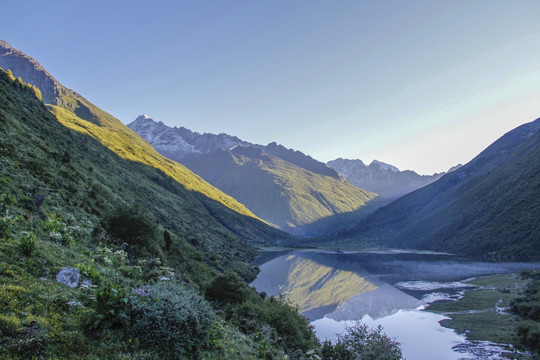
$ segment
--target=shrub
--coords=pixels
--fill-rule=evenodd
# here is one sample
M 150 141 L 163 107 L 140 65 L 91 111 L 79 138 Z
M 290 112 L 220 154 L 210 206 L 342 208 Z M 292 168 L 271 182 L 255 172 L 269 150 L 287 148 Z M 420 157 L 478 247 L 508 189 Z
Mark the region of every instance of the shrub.
M 141 249 L 145 249 L 151 254 L 156 254 L 160 250 L 157 242 L 158 236 L 158 229 L 151 215 L 138 206 L 135 205 L 131 206 L 119 206 L 105 216 L 103 222 L 104 228 L 113 236 L 131 245 L 135 245 Z
M 0 314 L 0 335 L 5 336 L 16 336 L 19 331 L 21 327 L 21 322 L 19 318 L 13 314 Z
M 402 359 L 402 353 L 399 343 L 382 332 L 382 328 L 380 325 L 374 329 L 369 329 L 367 325 L 357 322 L 353 325 L 347 327 L 347 332 L 343 335 L 339 335 L 337 343 L 333 345 L 329 342 L 324 343 L 322 349 L 323 360 L 332 359 L 354 360 L 358 359 L 365 360 L 397 360 Z
M 540 351 L 540 324 L 530 320 L 528 320 L 521 323 L 518 328 L 518 336 L 520 337 L 521 343 L 535 350 L 536 351 Z
M 90 329 L 97 329 L 101 327 L 109 327 L 116 328 L 120 323 L 120 318 L 124 311 L 128 302 L 127 290 L 120 285 L 115 285 L 110 282 L 104 282 L 95 292 L 95 299 L 93 303 L 93 310 L 89 318 L 88 324 Z
M 23 233 L 22 233 L 19 239 L 19 247 L 24 255 L 28 257 L 32 256 L 36 250 L 36 237 L 34 233 L 31 233 L 25 232 Z
M 309 323 L 308 319 L 298 314 L 298 309 L 290 303 L 273 297 L 263 300 L 258 296 L 258 300 L 252 299 L 236 307 L 231 315 L 232 319 L 244 334 L 259 334 L 260 340 L 267 340 L 271 345 L 282 349 L 294 358 L 296 358 L 297 351 L 306 352 L 318 346 L 318 342 L 316 338 L 312 327 Z
M 142 346 L 154 349 L 159 352 L 163 359 L 194 358 L 199 358 L 200 351 L 209 345 L 210 336 L 216 317 L 215 313 L 210 304 L 192 290 L 181 284 L 175 282 L 167 281 L 153 285 L 138 289 L 130 296 L 129 307 L 124 318 L 124 326 L 130 329 L 129 336 L 135 335 Z
M 10 224 L 9 219 L 8 219 L 4 217 L 0 218 L 0 238 L 6 237 L 9 235 L 10 229 Z
M 247 287 L 243 280 L 236 274 L 229 271 L 228 273 L 216 276 L 212 281 L 206 290 L 206 298 L 211 301 L 216 301 L 237 304 L 244 302 L 247 298 L 248 294 L 247 291 Z
M 166 250 L 170 250 L 172 244 L 172 240 L 170 232 L 166 230 L 165 229 L 163 235 L 165 243 L 165 248 Z

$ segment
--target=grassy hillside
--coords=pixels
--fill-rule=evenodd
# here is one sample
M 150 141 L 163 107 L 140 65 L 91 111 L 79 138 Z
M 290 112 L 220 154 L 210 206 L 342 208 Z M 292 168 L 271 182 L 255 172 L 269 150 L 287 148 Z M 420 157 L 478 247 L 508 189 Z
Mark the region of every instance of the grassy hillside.
M 540 178 L 540 119 L 519 127 L 505 135 L 489 147 L 469 163 L 426 187 L 409 194 L 382 208 L 362 221 L 349 237 L 349 241 L 377 244 L 395 247 L 439 250 L 503 260 L 540 260 Z
M 0 70 L 0 283 L 0 359 L 56 358 L 67 359 L 217 359 L 252 359 L 292 357 L 302 359 L 309 350 L 319 346 L 305 320 L 291 306 L 273 298 L 266 298 L 252 291 L 240 277 L 252 279 L 256 271 L 250 263 L 255 251 L 239 236 L 244 228 L 270 237 L 277 232 L 252 217 L 241 215 L 195 191 L 190 191 L 160 170 L 119 156 L 91 137 L 64 127 L 35 95 L 34 89 Z M 92 283 L 71 288 L 56 281 L 56 275 L 63 267 L 76 267 Z
M 346 226 L 347 222 L 342 218 L 332 222 L 333 217 L 340 214 L 354 213 L 356 222 L 360 213 L 367 214 L 385 202 L 374 193 L 360 189 L 347 182 L 309 171 L 254 147 L 237 147 L 231 151 L 224 150 L 211 153 L 185 163 L 192 169 L 215 186 L 242 202 L 259 217 L 277 225 L 284 230 L 297 234 L 312 234 L 336 231 L 339 226 Z

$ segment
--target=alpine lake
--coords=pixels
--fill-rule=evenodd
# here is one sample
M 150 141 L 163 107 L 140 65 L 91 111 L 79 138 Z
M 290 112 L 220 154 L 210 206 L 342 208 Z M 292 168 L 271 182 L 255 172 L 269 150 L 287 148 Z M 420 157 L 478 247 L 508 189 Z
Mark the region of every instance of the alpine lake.
M 404 357 L 409 360 L 486 359 L 529 358 L 527 354 L 519 351 L 510 344 L 518 342 L 515 333 L 520 320 L 508 311 L 511 300 L 518 296 L 525 283 L 518 274 L 523 271 L 540 269 L 540 263 L 508 263 L 480 262 L 450 254 L 418 251 L 383 250 L 379 251 L 345 251 L 296 250 L 292 251 L 262 251 L 257 264 L 261 270 L 252 285 L 260 292 L 264 291 L 269 296 L 282 296 L 299 307 L 301 313 L 310 320 L 319 339 L 333 341 L 353 323 L 359 321 L 373 328 L 379 325 L 383 326 L 383 332 L 400 342 Z

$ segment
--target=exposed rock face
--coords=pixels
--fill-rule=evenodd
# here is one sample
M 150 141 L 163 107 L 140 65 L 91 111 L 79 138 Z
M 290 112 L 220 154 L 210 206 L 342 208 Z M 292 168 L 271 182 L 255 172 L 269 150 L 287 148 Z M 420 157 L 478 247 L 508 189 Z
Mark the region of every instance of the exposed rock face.
M 255 146 L 236 137 L 221 133 L 218 135 L 206 133 L 202 134 L 195 132 L 183 127 L 170 127 L 161 122 L 157 122 L 150 118 L 145 113 L 127 126 L 133 130 L 147 141 L 159 152 L 163 155 L 180 162 L 184 159 L 206 154 L 221 149 L 230 149 L 238 145 L 249 146 Z
M 0 40 L 0 67 L 7 71 L 10 70 L 15 77 L 20 78 L 25 82 L 38 87 L 41 91 L 44 103 L 63 107 L 75 112 L 77 116 L 85 120 L 98 124 L 98 118 L 88 106 L 89 102 L 79 94 L 62 86 L 54 77 L 41 66 L 37 60 L 14 48 L 5 41 Z
M 56 276 L 57 281 L 66 285 L 72 288 L 76 288 L 78 285 L 80 277 L 80 273 L 79 269 L 71 267 L 67 267 L 62 269 L 61 270 Z
M 131 123 L 127 125 L 152 145 L 158 152 L 167 157 L 182 163 L 187 159 L 191 160 L 211 153 L 218 150 L 231 150 L 237 146 L 262 149 L 266 153 L 275 156 L 295 165 L 312 172 L 342 180 L 340 176 L 335 170 L 303 153 L 292 149 L 288 149 L 283 146 L 273 142 L 266 146 L 250 143 L 242 140 L 237 137 L 222 133 L 217 135 L 208 133 L 201 134 L 182 127 L 170 127 L 161 122 L 156 122 L 145 114 L 139 116 Z
M 337 171 L 346 179 L 358 187 L 375 192 L 387 200 L 394 200 L 404 195 L 427 185 L 435 181 L 444 175 L 444 173 L 429 175 L 420 175 L 413 171 L 407 170 L 401 171 L 394 166 L 374 160 L 368 167 L 360 160 L 351 160 L 339 158 L 326 164 Z
M 37 61 L 24 53 L 14 48 L 6 42 L 0 39 L 0 67 L 6 70 L 11 70 L 15 77 L 20 77 L 26 82 L 34 85 L 38 87 L 42 94 L 44 102 L 50 104 L 56 104 L 56 100 L 59 95 L 60 89 L 59 84 L 52 75 L 45 70 Z

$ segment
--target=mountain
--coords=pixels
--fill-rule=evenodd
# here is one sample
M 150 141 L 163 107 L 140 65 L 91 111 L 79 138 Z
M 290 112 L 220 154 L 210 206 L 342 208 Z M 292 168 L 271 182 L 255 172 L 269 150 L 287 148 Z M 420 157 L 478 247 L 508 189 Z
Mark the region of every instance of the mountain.
M 199 158 L 186 161 L 186 165 L 209 182 L 242 202 L 259 217 L 279 226 L 283 230 L 299 235 L 325 234 L 345 229 L 358 221 L 358 217 L 368 213 L 385 203 L 376 194 L 360 189 L 345 181 L 310 171 L 268 153 L 263 149 L 255 147 L 238 146 L 230 150 L 221 149 Z
M 244 204 L 259 217 L 276 225 L 284 230 L 297 235 L 319 235 L 343 230 L 348 228 L 358 221 L 358 216 L 365 215 L 385 203 L 376 194 L 358 188 L 343 180 L 337 172 L 324 164 L 298 151 L 286 148 L 274 142 L 265 146 L 248 143 L 236 137 L 224 134 L 217 135 L 196 133 L 184 128 L 172 128 L 143 115 L 127 126 L 138 133 L 163 154 L 180 161 L 210 183 Z
M 393 247 L 437 250 L 503 260 L 540 260 L 540 145 L 540 118 L 510 131 L 487 148 L 470 162 L 427 186 L 402 197 L 361 220 L 357 227 L 349 234 L 349 240 Z
M 429 184 L 440 178 L 444 173 L 429 175 L 420 175 L 413 171 L 407 170 L 401 171 L 394 166 L 374 160 L 367 166 L 360 160 L 352 160 L 339 158 L 326 163 L 329 167 L 335 170 L 350 182 L 359 187 L 376 193 L 388 200 L 392 201 L 404 195 Z

